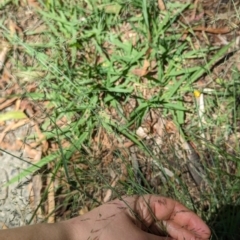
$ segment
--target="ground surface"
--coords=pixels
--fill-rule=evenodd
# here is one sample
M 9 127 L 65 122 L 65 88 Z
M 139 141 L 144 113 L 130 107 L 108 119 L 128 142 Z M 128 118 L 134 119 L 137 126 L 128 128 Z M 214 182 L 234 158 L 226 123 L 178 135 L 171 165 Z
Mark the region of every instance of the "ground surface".
M 240 161 L 239 157 L 240 119 L 240 68 L 239 45 L 240 1 L 165 1 L 131 1 L 127 3 L 119 1 L 50 1 L 42 2 L 30 1 L 4 1 L 0 6 L 1 21 L 0 64 L 1 75 L 0 84 L 0 126 L 1 170 L 0 181 L 2 185 L 1 192 L 0 220 L 7 227 L 42 221 L 53 222 L 83 213 L 102 203 L 124 194 L 136 194 L 151 193 L 168 195 L 179 200 L 202 216 L 212 228 L 213 239 L 239 239 L 240 204 Z M 12 182 L 9 187 L 3 186 L 8 179 Z

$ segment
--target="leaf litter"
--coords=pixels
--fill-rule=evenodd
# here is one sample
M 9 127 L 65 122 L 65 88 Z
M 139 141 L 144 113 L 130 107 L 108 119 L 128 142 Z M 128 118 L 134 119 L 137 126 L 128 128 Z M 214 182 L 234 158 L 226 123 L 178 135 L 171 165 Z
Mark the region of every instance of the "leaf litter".
M 116 187 L 125 193 L 122 187 L 132 176 L 144 187 L 148 186 L 138 174 L 140 173 L 148 180 L 155 193 L 173 194 L 163 187 L 166 183 L 170 188 L 181 189 L 180 181 L 186 178 L 186 184 L 192 198 L 197 202 L 201 202 L 200 193 L 197 189 L 205 176 L 200 175 L 200 179 L 194 181 L 192 170 L 196 172 L 196 167 L 187 165 L 195 161 L 202 161 L 199 156 L 205 137 L 199 133 L 200 138 L 193 139 L 188 131 L 190 126 L 199 125 L 198 115 L 186 112 L 183 126 L 188 134 L 181 132 L 172 116 L 156 108 L 148 109 L 147 105 L 141 121 L 132 123 L 129 128 L 135 135 L 130 135 L 123 129 L 120 136 L 115 134 L 116 126 L 127 124 L 126 119 L 134 118 L 134 113 L 139 106 L 139 100 L 134 96 L 139 96 L 148 101 L 159 92 L 166 90 L 180 80 L 178 76 L 163 87 L 159 85 L 151 86 L 148 79 L 158 79 L 156 68 L 159 63 L 154 58 L 151 50 L 147 50 L 131 70 L 132 74 L 140 78 L 139 82 L 132 83 L 134 93 L 126 100 L 120 98 L 119 102 L 122 108 L 119 112 L 110 107 L 103 109 L 99 115 L 106 120 L 107 126 L 100 126 L 92 133 L 89 146 L 83 147 L 86 155 L 77 150 L 71 156 L 69 165 L 78 170 L 86 179 L 75 180 L 80 183 L 85 181 L 85 186 L 80 186 L 87 195 L 95 198 L 99 202 L 105 202 L 111 200 L 116 194 L 112 189 Z M 8 59 L 9 47 L 4 47 L 0 53 L 2 70 L 1 89 L 3 94 L 0 99 L 1 114 L 14 109 L 14 104 L 20 99 L 20 110 L 29 117 L 25 120 L 17 120 L 6 121 L 1 128 L 1 148 L 8 150 L 20 150 L 30 157 L 32 163 L 36 163 L 45 155 L 60 151 L 59 147 L 69 148 L 71 144 L 68 139 L 58 139 L 58 142 L 51 141 L 51 137 L 46 136 L 46 130 L 50 132 L 56 127 L 61 130 L 68 127 L 69 121 L 75 121 L 77 117 L 68 118 L 61 116 L 56 123 L 47 122 L 51 109 L 47 101 L 41 103 L 43 107 L 38 107 L 38 103 L 27 97 L 23 98 L 19 97 L 25 93 L 20 82 L 13 79 L 18 76 L 21 81 L 26 74 L 10 64 Z M 185 10 L 183 22 L 186 26 L 186 30 L 181 30 L 182 40 L 192 37 L 191 41 L 195 48 L 204 48 L 209 45 L 223 45 L 223 36 L 226 43 L 230 42 L 234 37 L 234 28 L 224 25 L 225 18 L 218 19 L 218 24 L 210 21 L 211 9 L 206 1 L 195 1 L 193 11 Z M 39 219 L 46 217 L 50 223 L 67 213 L 68 203 L 64 203 L 63 195 L 72 188 L 64 179 L 65 172 L 61 170 L 55 179 L 51 179 L 51 175 L 45 175 L 33 174 L 33 178 L 30 184 L 33 192 L 33 208 L 38 208 Z M 34 7 L 42 7 L 35 1 L 27 1 L 28 5 L 33 8 L 30 12 L 26 12 L 26 2 L 21 2 L 22 7 L 17 10 L 18 24 L 9 20 L 9 27 L 12 37 L 16 35 L 24 41 L 44 44 L 47 39 L 39 35 L 39 31 L 32 35 L 25 35 L 25 29 L 33 29 L 45 28 L 44 24 L 38 20 Z M 202 91 L 207 87 L 214 89 L 219 86 L 215 81 L 222 71 L 216 62 L 209 74 L 201 74 L 198 81 L 193 86 Z M 131 42 L 133 47 L 140 41 L 145 41 L 138 37 L 136 33 L 128 23 L 123 23 L 120 29 L 112 28 L 112 34 L 121 31 L 120 38 L 122 42 Z M 97 66 L 106 64 L 104 55 L 95 56 L 97 46 L 86 49 L 90 65 L 95 58 Z M 37 93 L 37 84 L 32 83 L 37 78 L 24 79 L 24 89 L 28 89 L 28 92 Z M 107 14 L 121 14 L 122 10 L 118 4 L 114 4 L 102 7 Z M 211 126 L 207 117 L 203 132 L 217 136 L 219 130 Z M 103 45 L 106 55 L 111 56 L 116 51 L 117 47 L 105 41 Z M 203 64 L 205 60 L 193 58 L 181 66 L 183 69 L 196 64 Z M 186 109 L 191 109 L 195 100 L 193 94 L 187 94 L 183 97 L 189 101 L 185 103 Z M 97 175 L 102 175 L 105 180 L 98 179 L 99 187 L 94 186 L 89 179 L 90 174 Z M 44 209 L 38 207 L 41 200 L 41 193 L 44 189 L 48 189 L 47 198 Z M 92 208 L 92 201 L 82 197 L 82 212 Z M 19 47 L 20 53 L 18 57 L 22 62 L 35 62 L 30 57 L 26 57 L 21 51 L 21 47 L 14 46 L 15 50 Z M 168 11 L 162 0 L 157 3 L 161 11 Z M 79 163 L 82 154 L 92 164 Z M 236 141 L 233 134 L 226 134 L 226 141 Z M 62 191 L 57 197 L 55 186 L 61 187 Z M 24 131 L 19 140 L 13 135 L 18 135 L 17 131 Z M 55 168 L 49 164 L 43 171 L 50 171 Z M 235 174 L 236 165 L 232 164 L 230 173 Z M 114 66 L 116 69 L 121 68 L 121 62 L 116 62 Z M 138 144 L 139 149 L 131 153 L 131 148 Z M 118 79 L 114 86 L 120 86 L 123 79 Z M 211 111 L 206 108 L 205 116 L 209 117 Z M 133 173 L 129 172 L 127 165 L 132 165 Z M 132 160 L 137 159 L 137 164 L 135 168 Z M 48 73 L 44 72 L 37 76 L 44 76 Z M 206 164 L 210 164 L 211 158 L 208 158 Z M 133 184 L 131 192 L 137 186 Z M 232 153 L 232 148 L 226 147 Z M 55 209 L 58 204 L 62 207 Z M 211 34 L 218 34 L 217 38 Z M 239 62 L 234 58 L 234 63 Z M 32 135 L 29 141 L 30 131 Z M 166 37 L 172 35 L 167 33 Z M 109 186 L 105 187 L 107 181 Z M 73 170 L 70 175 L 74 175 Z M 44 181 L 48 182 L 44 186 Z M 170 113 L 174 113 L 175 109 Z

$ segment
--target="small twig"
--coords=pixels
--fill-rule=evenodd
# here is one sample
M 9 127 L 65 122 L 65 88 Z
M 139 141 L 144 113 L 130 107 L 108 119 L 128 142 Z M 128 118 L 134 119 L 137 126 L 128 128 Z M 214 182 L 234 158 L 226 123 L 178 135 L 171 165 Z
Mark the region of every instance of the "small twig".
M 55 208 L 54 189 L 54 181 L 52 179 L 51 175 L 48 175 L 47 180 L 47 184 L 49 185 L 48 192 L 48 214 L 49 216 L 47 222 L 50 223 L 54 223 L 55 221 L 55 210 L 54 212 Z
M 5 98 L 5 102 L 3 98 L 0 99 L 1 103 L 3 100 L 3 102 L 0 106 L 0 110 L 2 110 L 12 105 L 12 103 L 18 99 L 17 97 L 13 98 L 6 100 Z
M 190 17 L 190 21 L 193 21 L 196 17 L 197 8 L 199 0 L 195 0 L 194 5 L 194 7 L 191 18 Z
M 183 148 L 185 151 L 187 155 L 187 166 L 190 173 L 193 179 L 197 186 L 200 186 L 203 180 L 204 175 L 205 177 L 205 172 L 200 161 L 200 158 L 198 154 L 192 146 L 181 136 L 181 140 Z
M 130 159 L 132 163 L 133 170 L 138 183 L 140 184 L 141 183 L 141 179 L 139 175 L 139 165 L 136 154 L 136 148 L 137 147 L 134 146 L 130 147 Z
M 228 27 L 219 28 L 215 28 L 200 26 L 195 26 L 197 27 L 193 27 L 190 29 L 185 31 L 185 32 L 189 32 L 190 30 L 197 31 L 203 31 L 208 33 L 217 34 L 226 34 L 231 32 L 233 30 Z

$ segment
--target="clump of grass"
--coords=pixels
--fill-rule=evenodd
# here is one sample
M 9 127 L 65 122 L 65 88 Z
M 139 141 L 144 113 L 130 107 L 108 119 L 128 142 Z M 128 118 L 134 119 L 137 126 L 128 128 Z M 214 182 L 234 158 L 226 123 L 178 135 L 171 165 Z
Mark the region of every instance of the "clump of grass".
M 112 2 L 108 0 L 100 2 L 92 1 L 52 1 L 42 2 L 36 16 L 41 19 L 39 29 L 27 28 L 24 32 L 24 38 L 16 35 L 12 36 L 5 25 L 1 23 L 2 32 L 7 40 L 19 50 L 21 56 L 26 56 L 26 62 L 21 62 L 13 55 L 10 59 L 15 73 L 22 85 L 35 81 L 38 87 L 37 91 L 25 93 L 22 97 L 30 99 L 34 102 L 47 102 L 44 110 L 47 118 L 41 124 L 41 129 L 50 145 L 58 146 L 56 150 L 50 149 L 38 163 L 9 182 L 33 173 L 39 169 L 51 165 L 52 178 L 60 182 L 56 190 L 58 206 L 57 212 L 60 216 L 70 208 L 70 215 L 75 215 L 80 206 L 94 207 L 101 202 L 105 193 L 104 189 L 111 189 L 114 197 L 123 194 L 164 193 L 181 201 L 197 211 L 216 229 L 216 237 L 220 239 L 222 219 L 212 218 L 218 209 L 230 205 L 235 209 L 239 204 L 239 145 L 236 137 L 234 152 L 228 152 L 228 147 L 224 143 L 225 135 L 239 136 L 239 92 L 238 71 L 234 70 L 232 81 L 219 80 L 218 85 L 213 86 L 213 92 L 205 96 L 206 106 L 205 117 L 206 123 L 200 127 L 196 106 L 193 101 L 193 91 L 196 81 L 205 74 L 209 74 L 213 65 L 223 57 L 229 49 L 228 45 L 220 49 L 210 46 L 198 49 L 193 48 L 193 38 L 182 39 L 184 30 L 179 23 L 179 18 L 190 5 L 173 2 L 167 3 L 168 11 L 164 12 L 159 11 L 155 1 L 129 1 L 125 3 L 121 1 Z M 196 144 L 205 169 L 209 191 L 201 191 L 198 199 L 193 197 L 194 193 L 190 192 L 188 183 L 182 178 L 176 176 L 178 183 L 164 173 L 163 168 L 169 156 L 156 155 L 148 144 L 136 135 L 137 128 L 142 125 L 152 110 L 157 111 L 161 117 L 172 120 L 186 139 Z M 140 170 L 138 179 L 128 159 L 132 157 L 126 149 L 117 147 L 129 140 L 136 146 L 138 157 L 151 158 L 158 162 L 158 171 L 163 173 L 166 180 L 160 190 L 147 183 L 146 174 Z M 117 186 L 111 185 L 113 170 L 122 176 Z M 212 137 L 204 139 L 200 138 L 202 131 Z M 232 214 L 226 223 L 231 223 L 236 216 Z M 229 162 L 235 166 L 235 170 L 230 170 Z M 186 102 L 186 96 L 191 98 L 190 104 Z M 41 72 L 40 79 L 33 74 Z M 224 127 L 224 134 L 217 132 Z M 43 203 L 47 195 L 43 194 Z M 229 108 L 229 113 L 222 109 Z M 17 6 L 13 5 L 14 12 Z M 210 53 L 211 59 L 207 60 Z

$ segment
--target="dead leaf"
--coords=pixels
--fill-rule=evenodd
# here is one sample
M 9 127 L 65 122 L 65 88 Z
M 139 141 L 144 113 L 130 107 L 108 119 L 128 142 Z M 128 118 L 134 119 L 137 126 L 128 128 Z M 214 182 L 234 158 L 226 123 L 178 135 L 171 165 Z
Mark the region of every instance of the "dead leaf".
M 149 71 L 148 71 L 150 64 L 150 62 L 146 59 L 145 58 L 144 63 L 142 68 L 137 68 L 132 70 L 132 72 L 133 74 L 138 76 L 141 77 L 145 76 Z
M 18 33 L 21 35 L 23 35 L 23 32 L 21 28 L 17 26 L 17 24 L 11 20 L 9 20 L 9 27 L 10 35 L 13 36 L 17 34 Z
M 111 188 L 106 191 L 106 194 L 103 200 L 104 204 L 105 203 L 111 200 L 112 192 L 112 190 L 116 185 L 119 179 L 119 178 L 114 172 L 114 176 L 113 174 L 112 179 L 113 179 L 111 184 Z
M 26 7 L 26 4 L 31 7 L 36 8 L 40 8 L 40 5 L 38 1 L 34 0 L 26 0 L 28 1 L 24 0 L 21 0 L 20 3 L 20 4 L 22 7 Z
M 42 151 L 45 153 L 47 150 L 49 146 L 47 140 L 46 141 L 46 136 L 44 135 L 40 129 L 39 125 L 35 122 L 34 127 L 39 139 L 38 138 L 38 143 L 41 143 L 42 147 Z
M 172 134 L 177 134 L 178 136 L 178 132 L 179 132 L 177 127 L 176 126 L 173 121 L 167 121 L 166 123 L 166 127 L 165 128 L 167 132 L 167 133 Z
M 0 70 L 2 70 L 5 62 L 6 60 L 7 54 L 9 50 L 9 48 L 8 47 L 4 47 L 1 52 L 0 55 Z
M 88 206 L 84 206 L 84 207 L 80 209 L 78 213 L 79 213 L 80 217 L 81 216 L 85 214 L 89 211 L 87 207 Z
M 40 5 L 38 1 L 32 0 L 27 0 L 29 6 L 36 8 L 40 8 Z
M 164 135 L 166 131 L 165 126 L 166 122 L 163 118 L 159 118 L 158 120 L 153 126 L 154 131 L 157 133 L 157 136 L 162 138 Z
M 166 8 L 165 4 L 163 0 L 158 0 L 158 6 L 161 11 L 167 10 L 166 9 Z
M 5 223 L 2 225 L 2 229 L 8 229 L 8 227 Z

